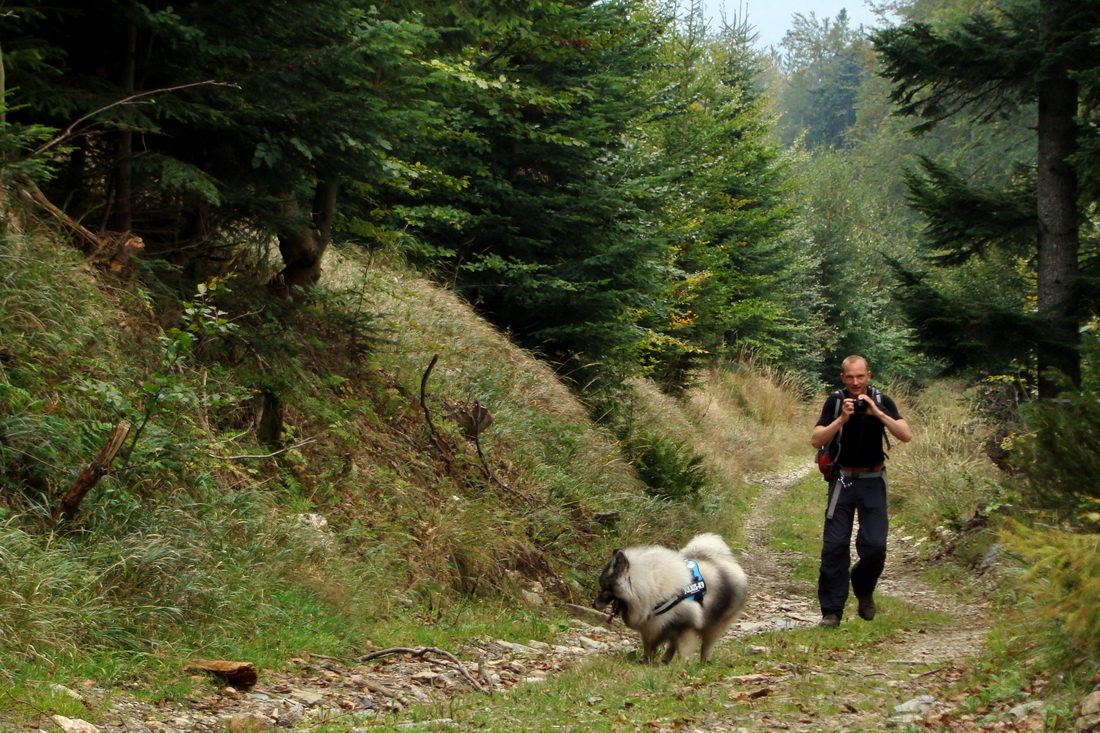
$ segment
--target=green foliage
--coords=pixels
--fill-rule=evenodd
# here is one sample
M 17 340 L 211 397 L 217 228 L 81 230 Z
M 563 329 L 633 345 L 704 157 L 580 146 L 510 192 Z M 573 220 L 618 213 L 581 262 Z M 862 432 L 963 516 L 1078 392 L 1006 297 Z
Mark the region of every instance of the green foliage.
M 920 156 L 921 174 L 906 170 L 905 178 L 911 206 L 925 216 L 928 222 L 923 233 L 931 249 L 937 253 L 932 261 L 944 265 L 959 265 L 974 257 L 983 256 L 995 248 L 1002 248 L 1010 252 L 1026 253 L 1032 244 L 1036 225 L 1034 175 L 1032 171 L 1020 169 L 1008 188 L 983 189 L 958 173 L 925 156 Z
M 1100 371 L 1093 360 L 1088 365 L 1092 376 L 1081 389 L 1064 391 L 1057 400 L 1040 400 L 1024 405 L 1020 411 L 1029 432 L 1013 440 L 1013 447 L 1019 452 L 1012 460 L 1028 479 L 1026 497 L 1032 505 L 1057 512 L 1072 521 L 1078 521 L 1083 513 L 1094 510 L 1096 501 L 1100 499 L 1100 386 L 1097 382 Z
M 891 262 L 899 287 L 897 302 L 912 330 L 914 340 L 921 352 L 937 361 L 945 373 L 979 378 L 990 373 L 1010 374 L 1033 371 L 1032 347 L 1041 337 L 1042 326 L 1028 309 L 1033 301 L 1031 280 L 1026 272 L 1027 264 L 1003 252 L 997 252 L 980 262 L 968 263 L 948 273 L 932 268 L 917 272 Z
M 1100 594 L 1100 533 L 1073 534 L 1052 528 L 1029 528 L 1016 523 L 1004 536 L 1008 545 L 1024 559 L 1027 568 L 1018 582 L 1022 597 L 1021 604 L 1028 620 L 1027 626 L 1037 632 L 1042 651 L 1053 658 L 1048 661 L 1062 669 L 1081 669 L 1087 674 L 1095 672 L 1097 656 L 1100 652 L 1100 609 L 1094 601 Z
M 686 443 L 658 434 L 644 432 L 630 438 L 625 448 L 649 494 L 657 498 L 673 501 L 699 502 L 703 491 L 711 484 L 703 456 Z
M 649 101 L 637 146 L 631 152 L 631 163 L 650 191 L 648 210 L 657 234 L 668 243 L 654 274 L 663 289 L 641 314 L 641 324 L 652 332 L 639 350 L 646 372 L 672 393 L 688 387 L 703 365 L 751 350 L 763 359 L 788 362 L 794 369 L 805 368 L 805 347 L 811 340 L 812 316 L 818 303 L 811 281 L 806 277 L 808 261 L 790 234 L 792 214 L 787 198 L 789 194 L 788 170 L 777 145 L 770 139 L 770 119 L 758 88 L 759 62 L 751 49 L 750 29 L 744 24 L 729 25 L 712 34 L 696 5 L 678 22 L 668 26 L 660 40 L 659 63 L 646 78 Z
M 1029 249 L 1035 253 L 1036 312 L 1041 325 L 1030 348 L 1036 355 L 1040 393 L 1052 397 L 1060 387 L 1048 372 L 1058 370 L 1072 382 L 1080 381 L 1079 328 L 1083 312 L 1078 277 L 1082 228 L 1090 202 L 1079 195 L 1080 184 L 1094 175 L 1086 156 L 1079 158 L 1072 154 L 1091 134 L 1077 124 L 1076 109 L 1095 93 L 1086 80 L 1100 62 L 1088 30 L 1098 22 L 1097 8 L 1090 4 L 1024 1 L 999 4 L 993 9 L 942 25 L 916 22 L 875 32 L 874 42 L 900 113 L 920 120 L 913 130 L 927 133 L 945 120 L 961 117 L 983 124 L 1008 119 L 1035 103 L 1033 155 L 1036 162 L 1034 185 L 1026 168 L 999 191 L 982 186 L 939 165 L 924 163 L 926 177 L 909 176 L 914 203 L 929 216 L 928 239 L 944 261 L 958 263 L 993 246 L 1013 252 L 1025 235 L 1031 218 L 1038 220 Z M 1019 161 L 1027 165 L 1031 155 Z
M 625 142 L 642 100 L 637 87 L 648 62 L 647 28 L 631 15 L 632 3 L 576 4 L 553 2 L 539 4 L 539 13 L 481 20 L 491 41 L 470 49 L 470 58 L 459 63 L 433 62 L 433 82 L 448 105 L 444 126 L 422 139 L 418 158 L 431 161 L 448 176 L 464 181 L 460 191 L 429 188 L 420 197 L 401 203 L 433 207 L 447 217 L 421 216 L 417 237 L 431 247 L 441 267 L 453 273 L 461 290 L 495 323 L 510 330 L 522 343 L 561 361 L 579 356 L 578 366 L 596 361 L 609 373 L 629 371 L 631 354 L 642 335 L 634 311 L 647 305 L 657 286 L 654 265 L 660 244 L 642 230 L 640 205 L 644 195 L 623 162 Z
M 793 14 L 791 29 L 787 31 L 780 45 L 783 51 L 780 61 L 784 77 L 780 102 L 785 112 L 778 123 L 778 130 L 784 143 L 789 145 L 800 139 L 808 148 L 845 146 L 848 131 L 856 123 L 858 95 L 861 87 L 871 73 L 871 62 L 868 44 L 860 29 L 850 27 L 846 11 L 841 8 L 835 19 L 825 18 L 819 20 L 813 12 L 806 16 L 800 13 Z
M 866 356 L 877 378 L 884 382 L 894 378 L 925 379 L 930 371 L 927 361 L 914 354 L 912 342 L 913 332 L 894 296 L 897 282 L 890 260 L 912 261 L 911 246 L 906 225 L 907 213 L 897 198 L 888 169 L 867 165 L 859 148 L 848 150 L 814 150 L 798 157 L 798 179 L 804 200 L 794 234 L 806 245 L 809 271 L 820 304 L 813 314 L 814 334 L 804 357 L 813 365 L 812 374 L 827 385 L 835 382 L 841 360 L 853 352 Z

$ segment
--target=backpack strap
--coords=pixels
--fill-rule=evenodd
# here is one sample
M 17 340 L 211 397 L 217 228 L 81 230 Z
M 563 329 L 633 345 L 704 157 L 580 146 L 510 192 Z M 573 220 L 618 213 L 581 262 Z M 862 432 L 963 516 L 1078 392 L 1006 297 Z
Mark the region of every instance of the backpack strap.
M 844 390 L 837 390 L 836 392 L 832 393 L 836 398 L 834 414 L 834 420 L 838 418 L 841 412 L 844 398 Z M 836 446 L 836 455 L 839 456 L 841 442 L 841 438 L 843 430 L 843 425 L 842 425 L 830 443 L 835 442 Z M 833 453 L 827 444 L 826 449 Z
M 868 386 L 868 390 L 870 395 L 879 407 L 881 410 L 883 407 L 883 393 L 875 387 Z M 892 446 L 891 446 L 889 438 L 889 431 L 884 429 L 883 434 L 886 445 L 886 453 L 888 453 Z

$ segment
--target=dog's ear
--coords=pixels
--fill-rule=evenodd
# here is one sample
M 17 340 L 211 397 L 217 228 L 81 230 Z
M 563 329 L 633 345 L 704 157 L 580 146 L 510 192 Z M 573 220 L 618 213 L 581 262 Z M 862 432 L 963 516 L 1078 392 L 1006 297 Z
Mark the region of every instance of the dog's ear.
M 629 561 L 623 551 L 617 548 L 614 552 L 612 562 L 612 567 L 615 572 L 620 574 L 625 572 L 629 567 Z

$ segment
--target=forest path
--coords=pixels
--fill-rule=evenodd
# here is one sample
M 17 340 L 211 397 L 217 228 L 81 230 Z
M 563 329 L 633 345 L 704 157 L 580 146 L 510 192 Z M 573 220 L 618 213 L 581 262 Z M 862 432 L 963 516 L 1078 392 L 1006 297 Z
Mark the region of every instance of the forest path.
M 969 723 L 956 720 L 948 703 L 937 696 L 937 689 L 961 675 L 968 661 L 979 654 L 992 623 L 988 607 L 932 587 L 922 579 L 914 539 L 891 533 L 890 556 L 875 597 L 887 597 L 945 615 L 951 622 L 919 629 L 904 629 L 874 651 L 874 657 L 887 663 L 871 661 L 859 653 L 845 627 L 866 623 L 855 614 L 853 597 L 839 629 L 822 629 L 817 633 L 835 635 L 837 647 L 853 646 L 844 653 L 820 656 L 806 668 L 766 679 L 770 699 L 788 695 L 808 674 L 835 679 L 834 687 L 844 698 L 840 712 L 831 715 L 826 704 L 812 710 L 799 703 L 799 715 L 791 717 L 765 714 L 748 718 L 741 711 L 735 719 L 713 718 L 698 730 L 721 731 L 787 730 L 810 731 L 883 730 L 936 719 L 937 730 L 978 730 Z M 812 469 L 807 466 L 753 478 L 760 490 L 745 521 L 742 564 L 751 579 L 750 601 L 740 622 L 728 636 L 750 646 L 753 634 L 765 631 L 817 626 L 820 619 L 815 582 L 793 578 L 792 568 L 807 561 L 804 553 L 774 549 L 771 542 L 771 520 L 781 509 L 778 505 L 793 498 L 792 490 Z M 893 708 L 904 704 L 913 709 L 911 713 L 898 712 Z M 867 679 L 874 679 L 874 694 L 867 695 Z M 743 687 L 743 680 L 736 680 L 734 687 Z
M 923 628 L 903 629 L 879 641 L 872 660 L 858 648 L 861 621 L 851 609 L 839 629 L 815 629 L 819 620 L 814 582 L 796 577 L 794 568 L 808 561 L 803 553 L 775 549 L 770 537 L 772 520 L 810 469 L 806 467 L 754 477 L 759 492 L 745 521 L 740 559 L 750 579 L 750 597 L 744 614 L 716 649 L 716 655 L 755 659 L 760 673 L 718 675 L 705 692 L 715 702 L 713 714 L 646 724 L 645 731 L 751 732 L 764 731 L 873 731 L 917 725 L 945 731 L 1034 730 L 1027 714 L 989 729 L 954 711 L 955 703 L 939 692 L 947 683 L 959 677 L 969 660 L 979 653 L 992 621 L 982 604 L 966 603 L 923 582 L 911 538 L 891 537 L 891 555 L 877 594 L 941 613 L 952 621 Z M 311 730 L 328 724 L 335 730 L 362 730 L 400 725 L 406 708 L 437 704 L 457 693 L 469 694 L 471 678 L 499 693 L 544 682 L 597 655 L 625 655 L 638 649 L 639 636 L 619 623 L 601 623 L 602 616 L 589 611 L 587 622 L 575 618 L 568 630 L 548 642 L 494 639 L 469 640 L 456 656 L 464 660 L 462 671 L 444 664 L 443 653 L 428 653 L 436 662 L 402 653 L 370 663 L 300 653 L 285 672 L 264 671 L 257 686 L 244 691 L 223 687 L 180 698 L 151 701 L 117 689 L 109 692 L 92 686 L 61 692 L 76 697 L 92 712 L 99 732 L 138 733 Z M 787 646 L 785 632 L 803 628 L 823 639 L 799 637 L 806 645 L 803 663 L 774 663 L 765 644 Z M 803 685 L 822 683 L 831 694 L 844 695 L 842 704 L 824 699 L 807 705 Z M 915 710 L 907 720 L 893 708 L 909 702 Z M 463 727 L 446 718 L 433 723 L 451 729 Z M 495 704 L 507 707 L 510 696 L 494 696 Z M 792 659 L 789 645 L 782 658 Z M 651 693 L 668 696 L 668 689 Z

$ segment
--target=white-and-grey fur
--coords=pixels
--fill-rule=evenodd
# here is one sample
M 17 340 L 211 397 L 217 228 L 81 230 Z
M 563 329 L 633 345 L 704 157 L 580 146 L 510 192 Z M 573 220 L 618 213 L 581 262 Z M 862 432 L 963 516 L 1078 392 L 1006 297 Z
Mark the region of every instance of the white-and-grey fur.
M 644 661 L 651 661 L 661 645 L 669 644 L 661 661 L 668 664 L 677 652 L 685 659 L 690 657 L 696 644 L 700 643 L 701 662 L 707 662 L 714 645 L 741 612 L 748 595 L 747 577 L 721 537 L 712 533 L 696 535 L 680 552 L 657 546 L 637 546 L 615 551 L 600 576 L 600 593 L 593 606 L 599 611 L 611 605 L 613 613 L 621 613 L 624 623 L 641 634 Z M 694 578 L 684 559 L 694 559 L 708 588 L 701 602 L 685 599 L 663 614 L 655 614 L 654 610 L 663 602 L 681 592 Z

